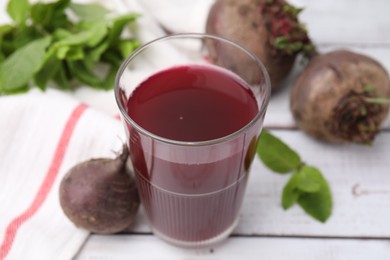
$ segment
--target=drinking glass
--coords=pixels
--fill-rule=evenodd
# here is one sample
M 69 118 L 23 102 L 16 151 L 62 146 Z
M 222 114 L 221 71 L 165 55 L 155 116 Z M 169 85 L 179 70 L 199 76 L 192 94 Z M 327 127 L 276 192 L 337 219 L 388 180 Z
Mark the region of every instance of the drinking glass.
M 214 35 L 189 33 L 191 34 L 176 34 L 162 37 L 145 44 L 132 53 L 123 63 L 116 77 L 115 95 L 126 134 L 136 181 L 141 201 L 150 225 L 155 235 L 172 244 L 183 247 L 203 247 L 216 244 L 228 237 L 237 224 L 252 161 L 256 152 L 257 141 L 260 134 L 270 95 L 270 82 L 266 69 L 256 56 L 235 42 Z M 221 137 L 198 141 L 184 141 L 165 137 L 142 127 L 128 112 L 128 101 L 137 87 L 147 79 L 169 68 L 179 68 L 183 66 L 200 66 L 220 69 L 235 76 L 244 83 L 253 96 L 257 106 L 254 117 L 245 125 L 236 131 Z M 218 124 L 218 122 L 210 122 L 211 126 Z M 163 83 L 159 88 L 165 88 Z M 167 123 L 162 121 L 162 126 Z

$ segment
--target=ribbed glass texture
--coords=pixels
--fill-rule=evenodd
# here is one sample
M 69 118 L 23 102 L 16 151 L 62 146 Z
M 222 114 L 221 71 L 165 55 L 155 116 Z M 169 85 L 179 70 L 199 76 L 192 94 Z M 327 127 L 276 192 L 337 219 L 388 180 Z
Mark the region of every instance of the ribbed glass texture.
M 152 184 L 142 176 L 137 176 L 138 187 L 148 219 L 152 223 L 154 232 L 161 237 L 171 243 L 183 246 L 200 246 L 203 244 L 215 243 L 225 238 L 235 226 L 240 207 L 242 202 L 248 175 L 244 175 L 241 179 L 229 186 L 221 190 L 207 194 L 197 195 L 192 195 L 173 193 L 159 188 Z

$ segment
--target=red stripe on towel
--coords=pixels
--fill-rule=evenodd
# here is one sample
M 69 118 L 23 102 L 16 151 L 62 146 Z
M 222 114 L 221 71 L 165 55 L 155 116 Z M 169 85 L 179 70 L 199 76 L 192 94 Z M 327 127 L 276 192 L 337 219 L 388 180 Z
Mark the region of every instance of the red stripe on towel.
M 34 199 L 28 208 L 23 213 L 16 217 L 8 224 L 3 241 L 0 247 L 0 260 L 4 259 L 8 254 L 13 244 L 17 232 L 20 227 L 35 214 L 42 205 L 51 189 L 55 180 L 64 158 L 68 146 L 75 127 L 81 116 L 88 106 L 80 103 L 73 111 L 68 119 L 64 128 L 57 146 L 49 168 L 43 181 Z

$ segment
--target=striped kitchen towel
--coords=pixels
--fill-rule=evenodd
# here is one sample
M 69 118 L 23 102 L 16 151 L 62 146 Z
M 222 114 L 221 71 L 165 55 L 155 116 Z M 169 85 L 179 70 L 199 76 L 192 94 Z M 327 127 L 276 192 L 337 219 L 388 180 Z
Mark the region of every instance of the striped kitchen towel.
M 115 158 L 115 152 L 121 150 L 122 145 L 125 140 L 123 128 L 119 120 L 93 109 L 58 91 L 48 90 L 47 92 L 33 91 L 25 95 L 8 96 L 0 98 L 0 259 L 71 259 L 77 252 L 88 236 L 88 232 L 77 228 L 69 221 L 63 213 L 59 203 L 58 189 L 61 179 L 68 170 L 78 162 L 92 158 L 101 157 Z

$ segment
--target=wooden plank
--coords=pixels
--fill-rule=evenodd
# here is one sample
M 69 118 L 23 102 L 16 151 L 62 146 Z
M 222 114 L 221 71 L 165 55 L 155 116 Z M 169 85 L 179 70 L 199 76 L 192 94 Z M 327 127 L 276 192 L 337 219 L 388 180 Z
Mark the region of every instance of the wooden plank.
M 330 239 L 312 239 L 280 238 L 244 237 L 231 237 L 221 245 L 216 247 L 203 249 L 183 249 L 174 247 L 163 242 L 154 236 L 144 235 L 120 236 L 111 236 L 93 235 L 75 259 L 80 260 L 90 260 L 143 259 L 147 260 L 152 259 L 165 260 L 199 259 L 220 260 L 253 259 L 294 260 L 332 259 L 333 260 L 365 260 L 370 259 L 381 260 L 390 259 L 390 241 Z
M 389 173 L 390 163 L 389 157 L 390 151 L 390 132 L 383 132 L 377 139 L 373 146 L 345 145 L 331 145 L 318 142 L 297 131 L 278 130 L 272 132 L 300 153 L 303 160 L 308 164 L 318 167 L 329 181 L 333 196 L 334 208 L 332 216 L 325 224 L 317 222 L 304 213 L 297 205 L 285 212 L 281 207 L 280 199 L 283 186 L 288 180 L 289 176 L 272 173 L 256 158 L 252 168 L 247 190 L 240 216 L 240 221 L 233 233 L 237 235 L 255 235 L 315 237 L 343 237 L 390 238 L 390 228 L 388 228 L 390 216 L 390 177 Z M 144 213 L 141 211 L 131 232 L 150 232 Z
M 390 31 L 390 21 L 388 17 L 388 11 L 390 7 L 390 1 L 382 0 L 375 0 L 371 1 L 361 0 L 319 0 L 315 1 L 307 0 L 290 0 L 289 2 L 301 7 L 305 8 L 300 17 L 301 21 L 305 23 L 308 29 L 310 35 L 315 42 L 326 43 L 366 43 L 382 45 L 388 45 L 390 42 L 390 34 L 385 32 Z

